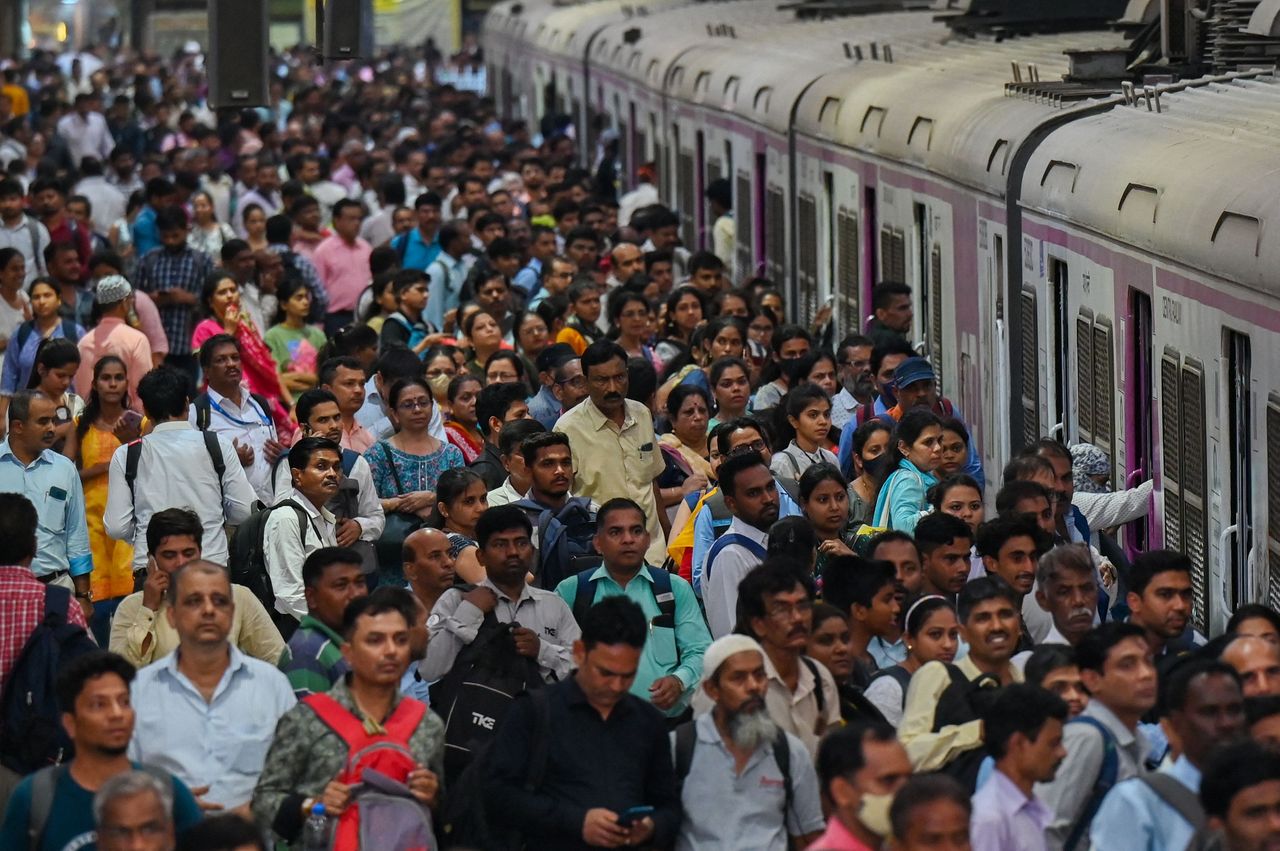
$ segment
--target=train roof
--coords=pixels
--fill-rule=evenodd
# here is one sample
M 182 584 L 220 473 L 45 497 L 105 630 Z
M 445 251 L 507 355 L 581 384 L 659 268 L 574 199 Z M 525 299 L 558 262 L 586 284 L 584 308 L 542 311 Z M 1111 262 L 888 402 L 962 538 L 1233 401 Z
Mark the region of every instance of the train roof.
M 1106 112 L 1072 122 L 1052 132 L 1031 156 L 1023 179 L 1022 202 L 1025 207 L 1111 237 L 1176 262 L 1275 296 L 1280 290 L 1275 271 L 1280 265 L 1280 242 L 1267 230 L 1280 224 L 1280 166 L 1275 141 L 1280 135 L 1280 83 L 1273 70 L 1261 70 L 1158 87 L 1159 102 L 1141 96 Z
M 548 55 L 569 57 L 581 61 L 585 55 L 590 37 L 607 24 L 627 23 L 687 5 L 691 0 L 592 0 L 592 2 L 560 6 L 544 17 L 529 31 L 528 40 L 531 45 Z

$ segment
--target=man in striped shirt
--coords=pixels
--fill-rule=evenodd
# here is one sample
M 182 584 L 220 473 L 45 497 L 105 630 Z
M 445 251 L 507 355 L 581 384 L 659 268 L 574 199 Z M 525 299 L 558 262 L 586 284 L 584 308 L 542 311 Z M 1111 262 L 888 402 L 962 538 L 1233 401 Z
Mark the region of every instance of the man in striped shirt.
M 324 693 L 351 669 L 340 651 L 343 640 L 341 634 L 343 613 L 350 602 L 367 594 L 359 553 L 345 547 L 324 547 L 312 553 L 303 564 L 302 574 L 308 611 L 291 637 L 280 665 L 299 700 L 313 693 Z

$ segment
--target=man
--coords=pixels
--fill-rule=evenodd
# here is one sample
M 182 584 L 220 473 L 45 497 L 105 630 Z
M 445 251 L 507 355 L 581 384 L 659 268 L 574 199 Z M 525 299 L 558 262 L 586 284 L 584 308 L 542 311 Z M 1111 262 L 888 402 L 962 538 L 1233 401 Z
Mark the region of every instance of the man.
M 1041 556 L 1037 565 L 1035 599 L 1040 610 L 1049 614 L 1052 626 L 1040 644 L 1065 644 L 1073 646 L 1093 627 L 1097 616 L 1097 585 L 1094 566 L 1087 547 L 1081 543 L 1056 547 Z
M 745 576 L 764 561 L 768 547 L 769 529 L 779 518 L 779 502 L 777 485 L 772 473 L 757 453 L 730 456 L 721 464 L 718 473 L 720 490 L 733 519 L 725 533 L 711 547 L 702 578 L 708 623 L 714 637 L 721 637 L 733 631 L 737 621 L 739 584 Z
M 75 96 L 72 110 L 59 119 L 56 126 L 57 134 L 67 146 L 67 152 L 72 163 L 77 165 L 87 156 L 103 161 L 109 157 L 115 144 L 104 116 L 97 109 L 100 97 L 95 93 L 82 93 Z
M 83 198 L 90 208 L 91 212 L 92 227 L 100 234 L 107 234 L 115 223 L 126 215 L 127 198 L 104 174 L 102 159 L 90 156 L 80 162 L 80 178 L 73 188 L 74 195 Z
M 974 796 L 970 831 L 973 851 L 1046 851 L 1045 830 L 1054 815 L 1034 794 L 1034 783 L 1051 781 L 1065 753 L 1062 743 L 1064 725 L 1068 716 L 1067 706 L 1061 699 L 1040 687 L 1015 683 L 999 692 L 984 717 L 984 741 L 995 760 L 995 770 Z
M 912 302 L 913 298 L 912 288 L 904 283 L 888 281 L 876 285 L 872 292 L 872 302 L 873 318 L 867 323 L 866 334 L 876 346 L 895 339 L 906 341 L 912 332 L 914 315 Z
M 1192 564 L 1187 555 L 1169 550 L 1154 550 L 1140 554 L 1129 568 L 1127 601 L 1130 611 L 1130 622 L 1142 628 L 1156 660 L 1179 655 L 1205 643 L 1205 638 L 1189 626 L 1193 603 Z
M 580 359 L 590 398 L 565 413 L 555 425 L 555 430 L 569 435 L 575 470 L 574 493 L 600 503 L 615 497 L 632 498 L 639 504 L 647 517 L 651 541 L 646 558 L 650 564 L 660 564 L 665 560 L 667 516 L 659 507 L 657 479 L 666 469 L 657 443 L 650 412 L 644 405 L 627 398 L 628 380 L 626 351 L 614 342 L 602 340 L 588 346 Z
M 275 600 L 275 611 L 299 621 L 308 613 L 308 607 L 300 569 L 309 556 L 324 547 L 335 547 L 336 516 L 326 507 L 337 493 L 342 470 L 341 449 L 334 441 L 318 437 L 304 437 L 289 450 L 288 459 L 293 489 L 287 498 L 274 506 L 263 526 L 263 559 Z
M 555 230 L 543 225 L 535 225 L 531 230 L 531 240 L 529 248 L 530 259 L 524 268 L 520 270 L 512 281 L 513 287 L 522 291 L 531 304 L 535 304 L 533 299 L 543 285 L 544 267 L 557 253 L 557 242 Z
M 135 729 L 135 709 L 130 700 L 130 686 L 135 674 L 133 667 L 112 652 L 96 651 L 68 660 L 59 672 L 55 684 L 62 727 L 75 745 L 72 759 L 27 776 L 11 794 L 0 830 L 0 847 L 7 849 L 33 848 L 48 851 L 91 847 L 94 841 L 93 797 L 110 779 L 143 768 L 126 755 Z M 172 817 L 179 830 L 199 822 L 202 813 L 191 791 L 183 781 L 158 767 L 147 769 L 172 790 Z
M 1024 516 L 1014 515 L 995 518 L 980 525 L 975 536 L 975 549 L 982 558 L 986 574 L 1001 577 L 1016 593 L 1020 612 L 1026 611 L 1035 599 L 1032 593 L 1036 584 L 1037 559 L 1049 548 L 1050 539 L 1042 534 L 1033 520 Z M 1024 616 L 1021 627 L 1018 652 L 1030 652 L 1034 643 Z M 1044 612 L 1036 605 L 1037 613 Z M 1086 628 L 1092 627 L 1092 620 Z
M 90 579 L 93 564 L 89 546 L 83 489 L 75 465 L 65 456 L 53 451 L 56 403 L 37 391 L 27 390 L 16 393 L 10 398 L 8 412 L 8 436 L 0 445 L 0 493 L 22 494 L 36 509 L 40 521 L 34 528 L 38 544 L 29 570 L 43 583 L 53 583 L 73 591 L 86 620 L 92 615 L 93 607 Z
M 359 553 L 344 547 L 322 547 L 307 556 L 301 571 L 307 611 L 290 639 L 279 666 L 286 675 L 296 697 L 300 699 L 314 693 L 325 692 L 350 670 L 341 652 L 342 639 L 341 634 L 343 612 L 352 601 L 367 594 L 367 587 L 361 569 L 362 563 Z
M 840 341 L 836 357 L 841 390 L 832 400 L 832 427 L 842 429 L 853 419 L 858 406 L 874 403 L 876 389 L 870 366 L 873 344 L 870 338 L 856 334 L 850 334 Z
M 274 665 L 242 654 L 228 639 L 234 614 L 231 580 L 225 567 L 198 559 L 177 569 L 166 590 L 168 622 L 180 638 L 178 649 L 139 672 L 131 691 L 141 733 L 132 738 L 128 752 L 135 761 L 169 768 L 205 802 L 248 815 L 248 804 L 277 721 L 296 701 L 287 679 Z
M 710 251 L 701 251 L 692 255 L 689 261 L 688 267 L 690 278 L 690 284 L 700 291 L 706 300 L 710 301 L 721 292 L 727 289 L 728 284 L 725 274 L 725 263 Z
M 60 317 L 83 327 L 91 325 L 92 296 L 83 286 L 83 273 L 78 252 L 74 244 L 68 241 L 55 241 L 45 248 L 44 262 L 49 278 L 62 297 L 57 311 Z
M 405 204 L 406 198 L 403 178 L 393 173 L 380 177 L 376 188 L 381 208 L 362 222 L 359 236 L 373 246 L 381 246 L 389 242 L 395 235 L 392 221 L 395 210 Z
M 183 370 L 194 379 L 197 374 L 197 365 L 191 344 L 193 319 L 206 278 L 213 269 L 212 260 L 206 255 L 187 246 L 188 226 L 186 214 L 181 207 L 168 207 L 160 211 L 156 219 L 161 245 L 140 257 L 137 274 L 138 289 L 150 294 L 159 308 L 169 344 L 166 363 Z
M 1219 746 L 1229 744 L 1246 735 L 1244 708 L 1239 679 L 1233 668 L 1221 662 L 1197 659 L 1175 664 L 1162 687 L 1165 721 L 1180 749 L 1177 759 L 1154 773 L 1120 782 L 1106 795 L 1090 829 L 1091 846 L 1098 851 L 1170 851 L 1186 848 L 1205 816 L 1197 801 L 1203 769 L 1210 754 Z
M 190 410 L 189 423 L 201 432 L 212 432 L 230 440 L 251 487 L 261 502 L 270 503 L 273 491 L 272 472 L 274 463 L 285 450 L 279 440 L 268 400 L 250 393 L 244 386 L 240 343 L 230 334 L 217 334 L 204 342 L 199 352 L 199 362 L 207 383 L 207 391 L 196 397 Z
M 578 359 L 572 347 L 564 343 L 552 343 L 537 355 L 535 366 L 538 372 L 539 390 L 529 401 L 530 415 L 548 429 L 553 428 L 556 421 L 563 412 L 554 392 L 555 384 L 555 372 L 568 361 Z
M 712 246 L 715 256 L 723 263 L 723 268 L 732 269 L 735 261 L 736 228 L 733 216 L 732 191 L 730 181 L 725 178 L 718 178 L 709 182 L 704 192 L 704 196 L 707 200 L 712 223 Z
M 1077 662 L 1090 699 L 1082 714 L 1065 728 L 1063 745 L 1068 753 L 1053 780 L 1036 788 L 1036 796 L 1050 807 L 1055 816 L 1045 835 L 1051 851 L 1087 848 L 1089 827 L 1103 799 L 1096 790 L 1101 779 L 1115 783 L 1143 773 L 1148 744 L 1137 724 L 1156 702 L 1156 671 L 1142 629 L 1131 624 L 1111 622 L 1101 625 L 1085 635 L 1075 647 Z M 1114 769 L 1108 769 L 1109 753 L 1115 753 Z M 1103 770 L 1114 771 L 1114 777 L 1103 777 Z
M 485 617 L 491 612 L 500 623 L 515 624 L 511 632 L 517 653 L 536 661 L 543 678 L 548 682 L 566 679 L 573 670 L 572 646 L 580 631 L 567 604 L 555 593 L 528 585 L 525 577 L 532 570 L 534 553 L 530 538 L 531 526 L 523 511 L 511 505 L 486 510 L 477 523 L 478 558 L 485 569 L 486 579 L 467 591 L 457 587 L 442 594 L 428 620 L 430 638 L 426 657 L 419 667 L 422 680 L 438 681 L 450 670 L 462 649 L 474 641 Z
M 884 416 L 897 402 L 894 392 L 894 377 L 898 366 L 907 359 L 915 357 L 916 353 L 905 340 L 894 339 L 884 341 L 873 348 L 869 365 L 874 386 L 873 400 L 856 408 L 847 426 L 842 428 L 840 444 L 837 453 L 841 468 L 847 477 L 853 478 L 852 453 L 852 435 L 858 426 L 870 419 Z
M 43 224 L 34 218 L 29 217 L 24 213 L 25 193 L 21 183 L 12 178 L 0 179 L 0 248 L 15 248 L 22 254 L 25 262 L 25 276 L 22 287 L 27 287 L 38 275 L 45 274 L 44 252 L 51 242 L 48 231 Z
M 1068 705 L 1068 718 L 1075 718 L 1082 713 L 1090 697 L 1084 687 L 1073 646 L 1047 644 L 1036 648 L 1024 661 L 1023 667 L 1025 682 L 1042 687 L 1062 699 Z
M 148 772 L 131 770 L 113 777 L 105 782 L 93 799 L 98 849 L 102 851 L 171 851 L 175 846 L 175 831 L 172 813 L 172 792 L 167 785 Z
M 136 217 L 131 227 L 135 256 L 140 258 L 161 245 L 157 221 L 160 210 L 168 208 L 177 203 L 177 194 L 174 184 L 162 177 L 156 176 L 148 180 L 144 187 L 145 205 Z
M 416 197 L 414 204 L 417 222 L 414 229 L 391 240 L 390 246 L 399 254 L 401 268 L 424 271 L 434 262 L 441 252 L 442 247 L 437 237 L 437 232 L 440 228 L 442 202 L 440 196 L 432 191 L 426 191 Z
M 917 772 L 935 771 L 949 765 L 957 774 L 972 770 L 974 780 L 981 761 L 972 758 L 982 745 L 982 723 L 966 689 L 971 693 L 975 682 L 991 682 L 1003 686 L 1023 681 L 1022 673 L 1010 662 L 1016 644 L 1019 627 L 1015 593 L 999 578 L 983 577 L 967 584 L 959 595 L 957 611 L 962 639 L 969 644 L 969 653 L 953 665 L 939 661 L 927 662 L 911 678 L 899 734 Z M 949 699 L 960 691 L 961 701 Z
M 764 650 L 753 638 L 730 634 L 708 646 L 702 688 L 713 704 L 712 710 L 681 726 L 672 734 L 679 786 L 685 815 L 676 844 L 678 851 L 698 849 L 727 849 L 804 847 L 819 836 L 823 826 L 820 794 L 810 755 L 799 738 L 781 729 L 770 717 L 765 702 L 767 683 Z
M 444 732 L 442 721 L 419 702 L 400 693 L 399 683 L 410 662 L 410 628 L 415 609 L 412 595 L 403 589 L 386 587 L 353 601 L 344 612 L 342 652 L 352 670 L 324 695 L 313 695 L 286 712 L 276 728 L 251 804 L 256 823 L 269 826 L 283 841 L 298 843 L 306 820 L 315 804 L 323 803 L 327 815 L 339 816 L 351 802 L 351 787 L 337 780 L 353 755 L 346 740 L 326 718 L 343 727 L 356 724 L 380 732 L 387 729 L 408 728 L 408 737 L 390 736 L 417 764 L 405 776 L 392 778 L 406 785 L 415 799 L 426 807 L 435 807 L 440 789 Z
M 878 658 L 871 651 L 872 642 L 878 641 L 884 646 L 892 645 L 899 637 L 900 629 L 897 625 L 902 611 L 896 592 L 896 572 L 893 565 L 884 561 L 866 562 L 851 556 L 835 556 L 829 560 L 823 575 L 823 600 L 839 610 L 849 624 L 850 650 L 854 661 L 853 684 L 865 689 L 874 673 L 880 666 Z
M 941 595 L 954 602 L 965 586 L 971 566 L 970 559 L 972 533 L 967 523 L 957 517 L 939 512 L 935 512 L 921 519 L 915 530 L 915 541 L 922 558 L 922 580 L 921 593 L 925 595 Z
M 308 257 L 294 250 L 292 243 L 294 227 L 293 220 L 285 215 L 275 215 L 268 218 L 266 225 L 267 252 L 278 255 L 281 262 L 278 268 L 281 274 L 300 278 L 306 283 L 312 302 L 308 320 L 318 324 L 327 311 L 328 294 L 314 265 Z
M 1221 831 L 1224 851 L 1269 851 L 1280 845 L 1280 754 L 1243 742 L 1222 749 L 1211 760 L 1202 780 L 1200 796 L 1210 828 Z
M 89 230 L 80 226 L 66 208 L 67 191 L 66 186 L 60 179 L 52 177 L 40 177 L 32 182 L 29 191 L 33 205 L 48 233 L 51 244 L 68 243 L 74 246 L 79 262 L 79 283 L 87 278 L 87 262 L 92 253 L 91 239 Z M 46 266 L 49 261 L 46 254 Z
M 66 206 L 68 214 L 76 223 L 77 229 L 89 231 L 91 251 L 95 254 L 102 251 L 110 250 L 111 246 L 107 234 L 109 227 L 100 230 L 96 228 L 92 203 L 87 197 L 77 194 L 73 194 L 67 199 Z M 85 164 L 92 164 L 93 160 L 88 160 Z M 110 187 L 106 187 L 108 191 L 115 192 Z
M 644 512 L 633 500 L 616 498 L 605 503 L 596 514 L 595 548 L 602 558 L 602 566 L 565 578 L 555 590 L 575 612 L 581 612 L 608 596 L 624 595 L 640 606 L 649 624 L 649 632 L 631 692 L 651 703 L 671 719 L 685 715 L 695 685 L 703 671 L 703 657 L 711 641 L 696 598 L 687 581 L 644 563 L 650 539 Z
M 1039 482 L 1028 480 L 1018 480 L 1010 481 L 1006 478 L 1006 484 L 998 491 L 996 498 L 997 514 L 1004 515 L 1010 514 L 1031 516 L 1041 531 L 1057 541 L 1057 529 L 1052 508 L 1056 502 L 1056 495 Z M 1040 459 L 1029 459 L 1045 465 Z M 1009 472 L 1006 467 L 1006 477 Z
M 151 432 L 134 443 L 117 448 L 110 461 L 108 498 L 103 520 L 108 536 L 134 544 L 134 573 L 147 569 L 147 526 L 155 512 L 175 506 L 190 507 L 199 517 L 203 528 L 204 558 L 219 564 L 227 561 L 228 551 L 224 525 L 236 526 L 248 519 L 255 496 L 231 442 L 222 436 L 198 432 L 188 423 L 188 377 L 181 372 L 164 366 L 150 371 L 139 384 L 139 394 L 147 417 L 155 424 Z
M 403 269 L 395 273 L 392 285 L 398 309 L 387 317 L 379 334 L 379 348 L 385 353 L 389 348 L 398 347 L 411 350 L 418 355 L 430 345 L 438 326 L 431 326 L 426 322 L 427 294 L 427 276 L 419 270 Z
M 888 812 L 893 795 L 911 778 L 911 765 L 905 750 L 897 740 L 893 728 L 880 721 L 863 721 L 833 730 L 820 743 L 816 763 L 821 789 L 831 815 L 824 834 L 808 848 L 817 851 L 873 851 L 881 847 L 890 831 Z
M 970 796 L 961 784 L 951 777 L 934 774 L 927 774 L 911 778 L 896 794 L 889 809 L 889 820 L 893 838 L 888 847 L 894 851 L 970 851 L 969 827 L 972 811 Z
M 325 331 L 328 336 L 352 322 L 357 301 L 370 281 L 369 260 L 373 247 L 359 235 L 363 216 L 363 206 L 357 201 L 344 198 L 333 205 L 333 234 L 322 240 L 313 253 L 312 260 L 328 294 L 329 311 L 325 319 Z
M 488 813 L 496 824 L 522 833 L 527 847 L 575 851 L 594 847 L 671 846 L 681 819 L 664 716 L 644 700 L 628 693 L 639 665 L 647 631 L 643 613 L 634 602 L 614 595 L 593 606 L 582 619 L 581 638 L 573 643 L 574 674 L 564 681 L 516 699 L 496 732 L 484 778 L 484 799 L 498 803 Z M 626 825 L 619 824 L 618 814 L 640 805 L 654 807 L 653 812 Z M 536 743 L 547 742 L 546 766 L 531 765 Z M 527 779 L 536 770 L 542 781 L 531 789 Z
M 247 234 L 243 221 L 245 208 L 251 205 L 258 205 L 268 218 L 282 211 L 283 201 L 279 191 L 280 185 L 280 173 L 278 163 L 265 156 L 259 156 L 254 169 L 255 186 L 238 198 L 235 212 L 230 223 L 238 236 L 244 238 Z
M 341 416 L 341 427 L 340 444 L 343 448 L 362 454 L 376 443 L 374 436 L 357 421 L 357 414 L 365 403 L 365 372 L 359 361 L 350 356 L 327 359 L 320 367 L 318 378 L 319 387 L 333 394 Z
M 468 466 L 482 477 L 488 490 L 500 488 L 506 477 L 506 469 L 503 464 L 499 444 L 501 433 L 507 423 L 529 418 L 526 385 L 513 382 L 500 384 L 489 384 L 482 389 L 476 400 L 477 427 L 485 439 L 484 452 Z
M 1233 640 L 1224 647 L 1220 659 L 1232 667 L 1240 677 L 1244 696 L 1248 698 L 1270 696 L 1280 696 L 1280 647 L 1264 639 L 1248 636 L 1241 636 Z
M 534 484 L 530 469 L 524 458 L 522 447 L 526 440 L 547 432 L 543 425 L 534 419 L 524 419 L 505 424 L 499 436 L 499 450 L 504 467 L 508 474 L 503 484 L 488 494 L 488 506 L 493 507 L 515 503 L 525 498 Z M 569 478 L 571 484 L 572 470 L 570 461 Z M 567 438 L 565 444 L 567 450 Z
M 446 324 L 446 314 L 457 311 L 460 305 L 461 293 L 472 265 L 472 257 L 470 253 L 471 231 L 465 221 L 447 222 L 440 228 L 438 236 L 440 252 L 425 270 L 429 278 L 428 295 L 425 318 L 429 326 L 436 328 L 444 328 Z
M 122 600 L 114 613 L 111 624 L 110 649 L 140 669 L 162 658 L 178 647 L 179 637 L 171 625 L 167 613 L 167 591 L 177 570 L 185 564 L 201 559 L 204 531 L 199 516 L 187 509 L 171 508 L 154 513 L 146 530 L 147 570 L 142 590 L 129 595 Z M 247 587 L 232 584 L 233 615 L 228 640 L 243 653 L 273 665 L 277 663 L 285 649 L 284 641 L 262 604 Z
M 429 614 L 442 595 L 455 586 L 457 580 L 456 559 L 451 553 L 451 543 L 447 535 L 440 530 L 428 527 L 423 527 L 412 532 L 405 538 L 403 554 L 403 571 L 408 587 L 422 603 Z
M 607 287 L 611 290 L 628 283 L 637 275 L 644 272 L 644 254 L 637 245 L 626 242 L 621 242 L 612 249 L 609 254 L 611 269 L 610 276 L 607 282 Z
M 124 362 L 128 383 L 129 397 L 134 408 L 139 407 L 137 388 L 142 378 L 152 367 L 152 352 L 147 336 L 127 323 L 131 307 L 132 287 L 125 278 L 119 275 L 111 275 L 99 280 L 94 295 L 98 305 L 100 318 L 97 325 L 84 334 L 77 344 L 81 360 L 74 379 L 75 392 L 87 399 L 92 390 L 94 365 L 104 356 L 111 355 L 118 357 Z

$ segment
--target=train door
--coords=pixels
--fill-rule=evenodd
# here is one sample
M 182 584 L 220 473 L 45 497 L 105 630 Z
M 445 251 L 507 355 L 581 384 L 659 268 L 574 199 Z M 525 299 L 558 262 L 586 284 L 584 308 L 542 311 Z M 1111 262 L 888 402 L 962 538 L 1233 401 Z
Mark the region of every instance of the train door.
M 1230 612 L 1243 603 L 1255 601 L 1257 586 L 1252 558 L 1253 540 L 1253 489 L 1255 485 L 1252 460 L 1253 436 L 1253 403 L 1251 381 L 1251 339 L 1245 334 L 1227 330 L 1224 342 L 1228 404 L 1228 434 L 1230 486 L 1225 493 L 1228 525 L 1221 532 L 1218 562 L 1223 566 L 1223 579 L 1229 594 L 1224 600 Z
M 1010 455 L 1009 414 L 1008 408 L 1011 389 L 1009 385 L 1010 356 L 1005 308 L 1005 235 L 996 231 L 996 223 L 984 221 L 980 225 L 990 236 L 991 252 L 988 256 L 986 275 L 987 285 L 984 289 L 985 298 L 982 314 L 982 325 L 989 337 L 980 335 L 983 368 L 981 385 L 987 390 L 983 395 L 983 432 L 982 461 L 986 470 L 999 470 L 1002 463 Z M 996 492 L 992 487 L 991 496 Z
M 1051 343 L 1050 362 L 1052 366 L 1053 384 L 1050 389 L 1049 404 L 1049 437 L 1069 443 L 1071 435 L 1069 381 L 1070 345 L 1069 341 L 1070 325 L 1069 299 L 1070 279 L 1070 269 L 1066 261 L 1051 256 L 1048 260 L 1048 280 L 1052 314 L 1049 330 Z
M 1131 346 L 1130 371 L 1126 381 L 1126 410 L 1130 412 L 1134 430 L 1128 437 L 1127 453 L 1129 461 L 1123 488 L 1131 488 L 1151 478 L 1154 471 L 1154 444 L 1155 432 L 1152 378 L 1152 342 L 1154 332 L 1150 295 L 1132 288 L 1129 301 L 1130 342 Z M 1154 511 L 1145 516 L 1129 523 L 1124 532 L 1124 546 L 1127 557 L 1132 561 L 1138 554 L 1151 548 L 1153 541 Z M 1116 481 L 1117 490 L 1122 486 Z

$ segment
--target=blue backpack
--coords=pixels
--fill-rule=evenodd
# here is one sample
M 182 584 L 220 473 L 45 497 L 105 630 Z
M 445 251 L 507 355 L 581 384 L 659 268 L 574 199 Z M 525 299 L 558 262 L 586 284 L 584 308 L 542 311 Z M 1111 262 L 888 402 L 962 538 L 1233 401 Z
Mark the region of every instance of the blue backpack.
M 563 579 L 579 571 L 587 562 L 600 560 L 593 542 L 596 531 L 596 516 L 587 497 L 570 497 L 559 510 L 549 509 L 530 499 L 523 499 L 513 504 L 526 512 L 538 535 L 537 557 L 534 572 L 534 584 L 540 588 L 553 591 Z
M 1074 851 L 1088 846 L 1087 839 L 1089 828 L 1103 801 L 1107 794 L 1117 783 L 1119 768 L 1119 756 L 1115 737 L 1105 725 L 1091 717 L 1082 715 L 1068 721 L 1068 724 L 1084 724 L 1097 730 L 1102 738 L 1104 746 L 1104 755 L 1098 778 L 1079 818 L 1073 826 L 1064 846 L 1064 851 Z M 1084 839 L 1084 845 L 1080 844 Z
M 756 541 L 738 533 L 726 533 L 717 538 L 708 553 L 702 575 L 702 584 L 705 589 L 715 560 L 722 551 L 730 545 L 735 544 L 743 547 L 755 556 L 763 561 L 767 555 L 767 549 Z

